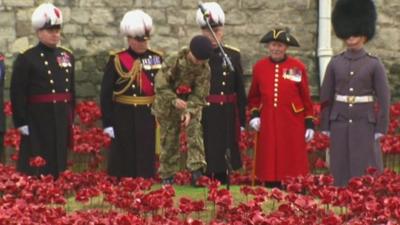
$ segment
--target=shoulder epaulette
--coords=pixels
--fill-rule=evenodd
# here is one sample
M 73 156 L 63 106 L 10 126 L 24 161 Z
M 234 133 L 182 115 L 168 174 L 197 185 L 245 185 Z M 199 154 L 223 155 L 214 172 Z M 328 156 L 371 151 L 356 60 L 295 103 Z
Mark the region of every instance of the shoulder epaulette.
M 224 44 L 224 48 L 225 47 L 234 51 L 239 52 L 240 52 L 240 49 L 237 48 L 229 45 Z
M 163 56 L 165 54 L 161 51 L 160 51 L 152 49 L 148 49 L 149 51 L 156 54 L 160 56 Z
M 369 52 L 368 51 L 367 55 L 373 58 L 378 58 L 378 56 Z
M 25 48 L 20 51 L 21 54 L 25 53 L 25 52 L 34 47 L 33 45 L 29 45 L 29 46 Z
M 60 46 L 58 47 L 66 51 L 71 54 L 72 54 L 72 50 L 70 50 L 70 49 L 63 46 Z
M 127 49 L 118 49 L 120 50 L 115 50 L 109 51 L 109 55 L 115 55 L 122 52 L 126 50 Z

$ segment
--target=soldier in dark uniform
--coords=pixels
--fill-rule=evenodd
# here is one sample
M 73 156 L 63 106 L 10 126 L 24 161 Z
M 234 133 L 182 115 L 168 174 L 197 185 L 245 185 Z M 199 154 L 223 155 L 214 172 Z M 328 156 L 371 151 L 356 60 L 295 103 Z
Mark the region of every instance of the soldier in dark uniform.
M 233 169 L 238 169 L 242 166 L 239 148 L 240 129 L 244 129 L 245 123 L 245 115 L 246 97 L 243 82 L 243 72 L 241 64 L 241 56 L 239 50 L 227 45 L 223 45 L 223 49 L 231 61 L 234 67 L 234 71 L 230 72 L 228 67 L 216 42 L 208 28 L 202 12 L 199 8 L 197 12 L 196 20 L 202 31 L 203 35 L 207 36 L 211 41 L 214 49 L 209 61 L 211 72 L 210 94 L 207 98 L 207 106 L 203 108 L 202 126 L 203 126 L 204 141 L 207 165 L 207 176 L 218 179 L 223 183 L 226 182 L 226 172 L 228 165 L 225 157 L 229 148 L 230 154 L 230 163 Z M 225 15 L 219 4 L 215 2 L 209 2 L 202 4 L 209 16 L 209 22 L 219 42 L 223 42 Z
M 387 132 L 389 119 L 389 107 L 390 97 L 388 81 L 383 64 L 378 58 L 367 53 L 363 48 L 364 44 L 374 36 L 376 19 L 377 18 L 375 6 L 373 0 L 338 0 L 332 14 L 332 22 L 336 35 L 346 43 L 347 50 L 332 58 L 327 68 L 321 91 L 322 110 L 321 129 L 325 134 L 330 135 L 331 142 L 330 151 L 330 169 L 333 175 L 335 185 L 344 186 L 353 177 L 363 175 L 368 167 L 376 167 L 380 172 L 383 168 L 382 156 L 378 140 Z
M 75 95 L 74 90 L 74 57 L 70 51 L 58 46 L 61 35 L 62 14 L 60 9 L 49 3 L 40 5 L 34 12 L 32 16 L 32 25 L 36 32 L 39 42 L 35 47 L 30 48 L 19 54 L 14 63 L 11 81 L 10 94 L 13 111 L 13 118 L 14 124 L 22 134 L 17 170 L 27 174 L 50 174 L 56 177 L 67 168 L 67 150 L 71 136 Z M 38 168 L 30 167 L 29 160 L 39 156 L 47 162 L 45 166 Z
M 156 78 L 155 84 L 156 88 L 156 98 L 152 110 L 160 124 L 161 148 L 159 173 L 162 179 L 163 184 L 172 184 L 174 177 L 179 168 L 179 136 L 181 127 L 185 125 L 188 137 L 188 155 L 186 164 L 192 175 L 192 185 L 196 186 L 196 182 L 203 172 L 206 167 L 206 163 L 204 153 L 203 134 L 201 126 L 201 120 L 202 108 L 206 103 L 206 97 L 209 93 L 210 83 L 210 71 L 208 62 L 212 49 L 210 40 L 202 35 L 193 37 L 190 43 L 190 48 L 184 48 L 177 53 L 172 55 L 166 59 Z
M 3 145 L 5 129 L 5 123 L 4 104 L 4 88 L 5 72 L 4 55 L 0 53 L 0 162 L 4 162 L 4 145 Z
M 160 53 L 150 50 L 148 44 L 150 37 L 150 33 L 153 29 L 152 18 L 141 10 L 134 10 L 125 14 L 120 25 L 121 32 L 126 36 L 129 47 L 126 49 L 112 54 L 106 67 L 101 88 L 101 106 L 103 117 L 104 132 L 112 138 L 112 143 L 109 156 L 108 169 L 108 174 L 113 176 L 122 177 L 139 177 L 150 178 L 155 175 L 155 131 L 156 125 L 154 116 L 151 113 L 151 105 L 154 99 L 154 79 L 157 72 L 161 67 L 162 59 Z

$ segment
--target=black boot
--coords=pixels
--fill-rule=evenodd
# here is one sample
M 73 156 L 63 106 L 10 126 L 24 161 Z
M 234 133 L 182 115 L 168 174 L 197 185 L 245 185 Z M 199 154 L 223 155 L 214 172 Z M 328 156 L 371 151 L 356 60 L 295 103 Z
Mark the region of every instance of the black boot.
M 174 182 L 174 177 L 172 176 L 167 178 L 162 179 L 161 184 L 164 185 L 172 185 Z
M 220 181 L 222 185 L 223 184 L 226 184 L 227 182 L 227 174 L 224 172 L 220 173 L 215 173 L 214 175 L 214 179 L 216 179 Z
M 197 169 L 199 170 L 192 171 L 191 174 L 192 178 L 191 176 L 191 185 L 194 187 L 199 187 L 201 186 L 197 184 L 198 179 L 203 176 L 203 174 L 201 170 L 202 169 Z
M 270 188 L 274 188 L 283 189 L 282 183 L 279 181 L 267 181 L 269 182 L 265 182 L 265 187 Z

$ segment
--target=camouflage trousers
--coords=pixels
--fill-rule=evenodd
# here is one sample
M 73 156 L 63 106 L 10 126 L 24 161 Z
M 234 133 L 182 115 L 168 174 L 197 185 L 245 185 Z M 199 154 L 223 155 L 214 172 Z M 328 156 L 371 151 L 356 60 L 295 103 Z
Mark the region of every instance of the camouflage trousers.
M 179 170 L 180 154 L 179 150 L 180 144 L 179 136 L 181 127 L 180 114 L 175 115 L 164 119 L 157 118 L 160 125 L 160 139 L 161 145 L 159 173 L 162 179 L 174 176 Z M 187 136 L 188 152 L 186 166 L 190 171 L 201 169 L 205 170 L 206 166 L 204 145 L 203 140 L 203 136 L 201 124 L 201 113 L 192 117 L 188 126 L 186 129 Z

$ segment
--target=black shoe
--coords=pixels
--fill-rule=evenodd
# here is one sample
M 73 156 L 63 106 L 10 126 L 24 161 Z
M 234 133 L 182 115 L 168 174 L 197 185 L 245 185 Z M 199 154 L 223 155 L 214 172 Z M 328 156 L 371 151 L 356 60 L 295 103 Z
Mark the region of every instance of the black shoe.
M 227 179 L 228 181 L 227 176 L 227 174 L 225 173 L 216 173 L 214 176 L 215 179 L 219 180 L 221 184 L 227 184 Z
M 174 182 L 174 177 L 172 176 L 167 178 L 162 179 L 161 184 L 164 185 L 172 185 Z
M 270 188 L 277 188 L 282 190 L 283 188 L 282 183 L 279 181 L 274 181 L 272 182 L 265 182 L 265 187 Z
M 192 177 L 191 178 L 191 185 L 194 187 L 199 187 L 201 186 L 197 184 L 197 182 L 199 179 L 199 178 L 203 176 L 203 172 L 202 174 L 201 169 L 194 171 L 191 172 Z

